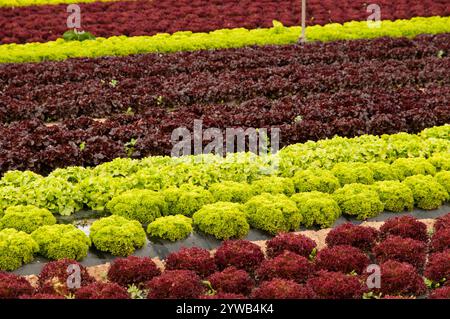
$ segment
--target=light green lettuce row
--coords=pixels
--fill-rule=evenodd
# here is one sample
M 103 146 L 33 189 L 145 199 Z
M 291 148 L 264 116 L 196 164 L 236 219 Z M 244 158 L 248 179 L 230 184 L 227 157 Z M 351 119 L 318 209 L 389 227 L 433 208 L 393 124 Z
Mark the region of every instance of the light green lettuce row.
M 24 6 L 41 5 L 47 5 L 68 4 L 82 3 L 99 2 L 107 2 L 120 1 L 118 0 L 0 0 L 0 7 L 20 7 Z
M 37 62 L 48 60 L 61 60 L 78 57 L 123 56 L 127 55 L 154 52 L 167 53 L 172 52 L 211 49 L 237 48 L 252 45 L 273 45 L 292 44 L 298 41 L 301 31 L 301 27 L 285 27 L 280 23 L 274 21 L 274 27 L 248 30 L 243 28 L 215 30 L 209 33 L 193 33 L 189 31 L 179 32 L 172 34 L 159 34 L 152 36 L 138 36 L 134 37 L 118 36 L 82 41 L 66 41 L 62 39 L 44 43 L 8 44 L 0 46 L 0 63 Z M 450 32 L 450 17 L 431 17 L 427 18 L 417 17 L 409 20 L 383 21 L 380 28 L 370 28 L 366 21 L 357 22 L 355 21 L 342 24 L 328 24 L 324 26 L 319 25 L 307 27 L 306 33 L 309 41 L 323 41 L 365 39 L 387 36 L 392 37 L 411 37 L 421 34 L 436 34 Z
M 100 211 L 105 210 L 111 199 L 131 189 L 138 189 L 159 192 L 163 190 L 167 197 L 181 199 L 177 201 L 170 200 L 153 219 L 165 215 L 169 210 L 173 213 L 191 216 L 198 208 L 189 206 L 201 197 L 204 204 L 219 200 L 245 202 L 249 198 L 264 191 L 291 196 L 293 192 L 317 191 L 331 193 L 344 184 L 355 183 L 371 184 L 377 181 L 390 180 L 403 180 L 410 176 L 419 174 L 434 175 L 439 172 L 449 170 L 450 152 L 450 125 L 430 129 L 416 135 L 404 133 L 385 135 L 380 137 L 367 135 L 354 138 L 337 137 L 316 142 L 310 142 L 288 146 L 276 154 L 264 156 L 258 156 L 252 153 L 229 154 L 226 158 L 213 155 L 189 156 L 177 158 L 157 156 L 140 160 L 120 159 L 91 168 L 72 167 L 56 170 L 46 177 L 28 172 L 11 171 L 6 173 L 0 181 L 0 212 L 11 206 L 22 205 L 31 205 L 64 215 L 68 215 L 85 207 Z M 236 184 L 217 184 L 225 181 L 242 183 L 243 196 L 236 196 Z M 328 174 L 313 171 L 301 172 L 306 169 L 323 169 L 330 170 Z M 396 161 L 404 158 L 425 158 L 426 160 Z M 360 168 L 361 164 L 355 165 L 346 165 L 341 163 L 370 163 L 365 167 Z M 183 196 L 179 196 L 174 186 L 181 188 Z M 211 194 L 203 194 L 202 188 L 210 189 Z M 444 175 L 441 180 L 446 180 Z

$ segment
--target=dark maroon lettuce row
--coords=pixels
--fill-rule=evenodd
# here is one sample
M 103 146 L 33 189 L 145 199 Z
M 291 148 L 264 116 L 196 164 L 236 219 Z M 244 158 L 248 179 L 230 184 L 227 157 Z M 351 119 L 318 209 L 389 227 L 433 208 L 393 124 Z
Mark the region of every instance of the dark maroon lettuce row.
M 311 109 L 318 109 L 345 99 L 345 107 L 354 106 L 358 108 L 370 106 L 390 108 L 389 94 L 375 95 L 371 93 L 378 88 L 385 93 L 407 86 L 413 86 L 432 96 L 427 103 L 444 106 L 449 105 L 440 94 L 434 94 L 427 88 L 434 83 L 447 88 L 450 81 L 450 57 L 450 33 L 436 36 L 420 36 L 413 40 L 384 38 L 373 40 L 341 41 L 330 43 L 311 43 L 304 46 L 291 46 L 251 48 L 158 55 L 151 54 L 117 58 L 79 59 L 57 62 L 0 65 L 0 122 L 7 123 L 20 120 L 37 118 L 49 122 L 82 116 L 101 118 L 127 112 L 141 113 L 158 108 L 169 109 L 198 105 L 225 104 L 239 107 L 247 101 L 260 97 L 273 100 L 295 95 L 297 103 Z M 389 117 L 379 120 L 390 123 Z M 321 109 L 317 114 L 320 119 L 323 113 Z M 350 90 L 357 90 L 349 95 Z
M 172 33 L 180 31 L 205 32 L 220 29 L 242 27 L 248 28 L 271 27 L 273 20 L 278 20 L 288 26 L 300 25 L 301 0 L 257 0 L 213 0 L 173 0 L 141 1 L 122 1 L 115 3 L 95 3 L 81 4 L 81 28 L 98 36 L 105 37 L 123 35 L 131 36 L 152 35 L 159 33 Z M 66 11 L 67 5 L 47 5 L 0 9 L 0 43 L 44 42 L 58 38 L 67 30 L 66 22 L 68 15 Z M 309 0 L 307 7 L 307 25 L 334 23 L 341 23 L 353 20 L 366 20 L 372 12 L 367 13 L 368 2 L 364 0 L 347 0 L 343 1 L 325 0 Z M 447 0 L 379 0 L 375 3 L 381 7 L 381 18 L 385 20 L 407 19 L 417 16 L 450 16 L 450 7 Z
M 410 86 L 386 91 L 382 88 L 342 91 L 335 94 L 325 93 L 310 97 L 303 102 L 302 98 L 294 95 L 272 100 L 265 98 L 256 98 L 237 105 L 196 105 L 184 107 L 171 111 L 159 108 L 149 109 L 145 114 L 127 115 L 116 115 L 102 121 L 86 117 L 67 120 L 57 125 L 50 125 L 38 120 L 26 120 L 0 126 L 0 169 L 2 173 L 12 169 L 24 170 L 28 169 L 39 173 L 46 174 L 57 168 L 75 165 L 94 166 L 118 157 L 127 157 L 140 158 L 152 155 L 170 155 L 174 145 L 171 140 L 172 132 L 179 127 L 186 127 L 193 133 L 194 120 L 202 120 L 203 128 L 219 128 L 225 134 L 225 128 L 267 128 L 270 135 L 272 128 L 280 128 L 280 147 L 295 143 L 332 137 L 337 134 L 343 136 L 351 137 L 363 134 L 390 134 L 402 131 L 417 133 L 425 128 L 450 123 L 450 85 L 442 86 L 430 83 L 421 88 Z M 211 140 L 204 139 L 202 146 L 206 146 Z

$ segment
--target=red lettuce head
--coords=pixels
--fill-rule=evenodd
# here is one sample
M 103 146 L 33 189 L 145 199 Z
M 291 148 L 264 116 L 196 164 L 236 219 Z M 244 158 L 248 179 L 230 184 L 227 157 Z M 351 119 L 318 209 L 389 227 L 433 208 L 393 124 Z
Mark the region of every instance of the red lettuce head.
M 370 263 L 369 257 L 361 250 L 355 247 L 347 245 L 342 245 L 322 249 L 317 255 L 315 260 L 315 264 L 318 269 L 331 271 L 336 272 L 350 273 L 354 271 L 358 274 L 362 274 Z
M 328 234 L 326 238 L 326 242 L 328 246 L 332 247 L 338 245 L 348 245 L 367 251 L 371 250 L 374 245 L 378 239 L 379 233 L 375 228 L 369 227 L 354 225 L 350 223 L 345 223 L 331 230 Z
M 201 248 L 194 247 L 192 248 L 183 248 L 177 252 L 172 253 L 168 255 L 165 261 L 165 266 L 167 270 L 190 270 L 194 271 L 203 279 L 217 270 L 214 260 L 209 251 Z
M 315 297 L 314 291 L 308 287 L 299 284 L 294 281 L 285 279 L 275 278 L 270 281 L 265 281 L 257 288 L 252 292 L 251 297 L 253 299 L 314 299 Z
M 316 243 L 311 239 L 305 236 L 300 234 L 290 233 L 281 233 L 275 237 L 270 240 L 266 242 L 266 252 L 269 258 L 275 257 L 281 254 L 285 251 L 289 251 L 297 254 L 304 257 L 308 258 L 316 247 Z
M 130 256 L 126 258 L 118 258 L 113 261 L 108 271 L 107 276 L 108 280 L 116 283 L 122 286 L 126 286 L 134 284 L 140 284 L 148 281 L 157 276 L 161 274 L 161 272 L 153 260 L 147 257 L 142 257 Z
M 233 266 L 240 269 L 243 269 L 251 273 L 259 266 L 264 259 L 264 254 L 259 246 L 249 241 L 243 240 L 230 240 L 222 243 L 222 244 L 217 250 L 214 256 L 215 262 L 219 269 L 224 269 L 230 266 Z
M 167 270 L 157 277 L 155 277 L 146 284 L 148 290 L 148 299 L 194 299 L 199 297 L 204 294 L 205 290 L 200 278 L 194 271 L 186 270 Z

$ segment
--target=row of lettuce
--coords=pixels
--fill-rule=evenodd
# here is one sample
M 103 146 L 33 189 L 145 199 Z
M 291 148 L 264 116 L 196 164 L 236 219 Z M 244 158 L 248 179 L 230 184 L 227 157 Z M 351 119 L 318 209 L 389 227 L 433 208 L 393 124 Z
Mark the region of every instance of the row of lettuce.
M 306 299 L 417 298 L 450 299 L 450 213 L 437 219 L 432 228 L 428 229 L 424 223 L 410 216 L 402 216 L 389 219 L 378 229 L 346 223 L 329 231 L 325 239 L 326 247 L 319 247 L 315 241 L 305 235 L 296 233 L 282 233 L 265 242 L 257 244 L 244 240 L 231 240 L 223 242 L 214 253 L 198 247 L 184 248 L 169 254 L 163 261 L 153 260 L 148 257 L 131 257 L 115 259 L 104 272 L 93 278 L 87 268 L 71 258 L 46 263 L 33 286 L 23 277 L 0 272 L 0 298 L 53 299 L 73 298 L 82 299 L 164 299 L 169 298 L 244 299 L 248 298 L 265 299 Z M 369 286 L 371 273 L 377 264 L 382 278 L 379 284 Z M 79 269 L 80 281 L 78 286 L 70 285 L 70 269 Z
M 343 214 L 362 219 L 373 217 L 384 211 L 400 212 L 417 207 L 424 209 L 436 209 L 450 198 L 450 154 L 449 126 L 428 129 L 418 135 L 398 134 L 379 138 L 367 136 L 353 139 L 335 138 L 334 140 L 305 143 L 314 148 L 305 154 L 314 160 L 314 154 L 330 163 L 317 168 L 317 157 L 306 169 L 282 158 L 288 154 L 296 161 L 301 160 L 302 151 L 293 151 L 303 145 L 294 145 L 281 151 L 278 169 L 269 176 L 265 175 L 272 166 L 261 166 L 261 157 L 244 155 L 248 160 L 240 163 L 217 159 L 212 163 L 195 163 L 195 157 L 190 158 L 193 162 L 187 164 L 180 159 L 162 158 L 151 158 L 141 161 L 119 160 L 91 169 L 75 167 L 56 171 L 46 178 L 29 172 L 9 172 L 0 181 L 2 212 L 0 216 L 0 236 L 3 249 L 0 260 L 0 269 L 13 270 L 32 260 L 36 252 L 49 259 L 71 258 L 79 260 L 84 258 L 92 244 L 99 250 L 124 257 L 147 243 L 145 228 L 149 236 L 173 241 L 185 238 L 195 229 L 221 240 L 246 237 L 251 227 L 273 235 L 297 229 L 301 226 L 329 227 Z M 92 223 L 89 236 L 74 226 L 57 224 L 52 213 L 68 214 L 73 210 L 82 208 L 82 191 L 88 207 L 113 214 Z M 359 147 L 352 157 L 333 163 L 337 156 L 345 156 L 345 141 Z M 162 179 L 176 177 L 181 184 L 166 183 L 163 187 Z M 385 148 L 373 151 L 381 145 L 367 140 L 387 142 Z M 139 166 L 146 160 L 153 161 L 153 168 Z M 357 154 L 370 157 L 363 164 Z M 209 174 L 209 180 L 199 180 L 204 174 Z M 338 148 L 317 146 L 326 143 Z M 176 165 L 167 162 L 181 160 Z M 364 149 L 362 140 L 369 144 Z M 387 156 L 386 150 L 391 151 L 391 156 Z M 174 168 L 163 171 L 164 167 Z
M 101 2 L 109 2 L 118 1 L 116 0 L 0 0 L 0 7 L 20 7 L 24 6 L 45 5 L 68 4 L 80 3 Z
M 419 134 L 402 133 L 378 136 L 364 135 L 353 138 L 336 137 L 315 142 L 311 141 L 288 146 L 275 154 L 259 155 L 252 153 L 230 153 L 225 157 L 209 154 L 179 157 L 159 156 L 149 157 L 139 160 L 121 158 L 90 168 L 76 166 L 55 170 L 46 177 L 27 171 L 11 171 L 4 174 L 0 181 L 0 209 L 3 210 L 10 206 L 21 205 L 32 205 L 47 209 L 56 214 L 69 215 L 82 209 L 102 211 L 112 198 L 128 190 L 139 189 L 158 191 L 173 187 L 201 187 L 207 189 L 214 184 L 227 181 L 232 182 L 254 184 L 252 194 L 259 195 L 258 188 L 263 187 L 270 193 L 284 193 L 289 197 L 293 192 L 306 191 L 302 188 L 295 189 L 294 181 L 290 180 L 299 171 L 311 169 L 323 169 L 331 171 L 335 185 L 327 190 L 323 188 L 307 189 L 331 193 L 338 188 L 351 183 L 371 184 L 375 181 L 388 180 L 403 180 L 408 176 L 421 174 L 434 176 L 436 172 L 449 170 L 450 136 L 450 124 L 422 130 Z M 288 191 L 275 191 L 275 187 L 287 187 L 280 183 L 289 184 Z M 263 183 L 275 183 L 272 191 Z M 363 163 L 355 165 L 345 165 L 345 163 Z M 423 158 L 406 160 L 410 158 Z
M 173 34 L 159 34 L 152 36 L 138 36 L 134 37 L 118 36 L 82 41 L 67 41 L 60 39 L 44 43 L 8 44 L 0 46 L 0 63 L 38 62 L 48 60 L 63 60 L 68 58 L 83 57 L 120 56 L 153 52 L 165 53 L 183 51 L 235 48 L 253 45 L 280 45 L 297 43 L 301 32 L 301 27 L 284 27 L 280 22 L 274 21 L 274 27 L 248 30 L 243 28 L 217 30 L 207 33 L 195 33 L 188 31 L 177 32 Z M 427 18 L 417 17 L 409 20 L 381 21 L 381 26 L 378 28 L 365 21 L 360 22 L 354 21 L 342 24 L 333 23 L 322 26 L 318 25 L 307 27 L 308 40 L 313 41 L 322 41 L 368 39 L 386 36 L 393 37 L 413 37 L 420 34 L 437 34 L 450 32 L 450 17 L 431 17 Z
M 96 2 L 80 5 L 82 16 L 82 29 L 97 37 L 107 37 L 120 35 L 133 36 L 148 36 L 160 33 L 172 33 L 184 30 L 195 32 L 207 32 L 227 28 L 244 27 L 248 29 L 271 28 L 274 18 L 287 26 L 295 26 L 300 24 L 301 10 L 301 2 L 297 0 L 261 0 L 257 1 L 241 0 L 166 0 L 160 1 L 134 0 L 111 3 Z M 19 43 L 44 42 L 56 40 L 68 30 L 67 23 L 61 23 L 67 19 L 67 5 L 47 5 L 16 8 L 0 8 L 0 43 Z M 332 22 L 341 23 L 349 21 L 365 21 L 368 16 L 367 9 L 369 5 L 361 1 L 341 0 L 338 5 L 332 0 L 308 0 L 307 25 L 322 25 Z M 378 0 L 377 4 L 383 8 L 383 20 L 408 19 L 413 17 L 450 16 L 450 7 L 441 0 L 408 0 L 408 3 L 396 3 L 389 0 Z M 88 34 L 78 35 L 73 33 L 68 37 L 87 38 Z M 68 33 L 63 37 L 67 39 Z

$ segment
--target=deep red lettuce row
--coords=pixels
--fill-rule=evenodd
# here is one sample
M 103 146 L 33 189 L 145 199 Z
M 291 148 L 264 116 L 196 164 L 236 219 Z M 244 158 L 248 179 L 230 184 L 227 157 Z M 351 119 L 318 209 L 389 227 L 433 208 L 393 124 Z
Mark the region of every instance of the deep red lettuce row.
M 420 51 L 413 54 L 426 55 L 420 59 L 413 57 L 403 59 L 359 60 L 331 64 L 294 62 L 282 65 L 262 65 L 256 68 L 246 67 L 252 63 L 247 61 L 242 68 L 224 69 L 218 72 L 205 70 L 198 70 L 190 72 L 178 72 L 166 75 L 157 75 L 156 70 L 139 70 L 139 64 L 127 64 L 127 59 L 117 64 L 118 70 L 127 69 L 132 73 L 138 72 L 141 76 L 123 77 L 106 76 L 110 69 L 102 67 L 108 60 L 100 60 L 99 64 L 86 62 L 85 76 L 77 79 L 75 73 L 69 80 L 70 72 L 64 82 L 44 84 L 52 75 L 54 70 L 49 64 L 49 70 L 40 74 L 22 74 L 28 70 L 12 64 L 10 73 L 5 67 L 1 67 L 0 73 L 5 76 L 5 84 L 0 91 L 0 122 L 10 122 L 25 119 L 37 118 L 47 121 L 75 118 L 83 115 L 100 118 L 130 110 L 139 113 L 156 107 L 175 108 L 197 104 L 231 103 L 236 104 L 258 97 L 265 97 L 275 99 L 288 95 L 299 95 L 305 104 L 309 103 L 308 97 L 321 93 L 328 94 L 335 93 L 341 90 L 361 90 L 366 91 L 378 88 L 388 91 L 396 88 L 412 85 L 422 88 L 427 87 L 429 83 L 437 83 L 443 86 L 448 86 L 450 79 L 448 72 L 450 65 L 450 57 L 437 57 L 440 50 L 431 43 L 431 50 L 435 53 Z M 210 55 L 209 63 L 214 64 L 214 55 Z M 407 51 L 416 43 L 409 42 Z M 355 97 L 355 104 L 364 97 Z M 56 73 L 55 77 L 64 72 L 65 68 Z M 450 44 L 450 34 L 440 40 L 448 39 Z M 401 42 L 398 47 L 392 51 L 401 49 Z M 27 83 L 19 77 L 25 76 Z M 73 65 L 71 60 L 67 67 Z
M 332 230 L 326 237 L 327 247 L 315 252 L 316 243 L 304 235 L 293 233 L 280 234 L 267 242 L 265 255 L 261 246 L 245 240 L 231 240 L 223 242 L 214 253 L 196 246 L 171 253 L 163 262 L 166 270 L 161 270 L 153 260 L 147 257 L 136 257 L 118 258 L 112 262 L 105 278 L 109 282 L 97 282 L 84 267 L 74 260 L 65 259 L 47 263 L 42 270 L 34 287 L 23 277 L 0 272 L 0 298 L 55 299 L 71 294 L 80 299 L 124 299 L 132 297 L 127 288 L 132 285 L 142 290 L 140 294 L 151 299 L 222 298 L 242 299 L 246 298 L 337 299 L 361 298 L 368 292 L 387 298 L 421 297 L 427 294 L 431 298 L 448 298 L 450 262 L 448 249 L 441 253 L 431 253 L 423 275 L 434 283 L 427 289 L 420 267 L 413 267 L 424 261 L 424 256 L 412 246 L 421 246 L 419 250 L 424 250 L 425 242 L 411 239 L 423 233 L 424 223 L 410 217 L 397 217 L 387 221 L 379 232 L 372 228 L 346 223 Z M 371 288 L 367 287 L 368 273 L 366 267 L 372 262 L 366 249 L 374 245 L 374 251 L 381 269 L 381 288 Z M 66 271 L 70 265 L 80 270 L 81 279 L 79 289 L 70 288 L 70 272 Z M 405 237 L 395 237 L 394 233 Z M 443 228 L 438 231 L 449 230 Z
M 129 110 L 140 113 L 157 107 L 176 108 L 184 106 L 227 103 L 234 105 L 259 97 L 274 99 L 289 95 L 295 95 L 309 108 L 310 99 L 316 99 L 315 94 L 327 94 L 350 90 L 372 91 L 376 88 L 382 88 L 386 93 L 393 89 L 410 85 L 425 89 L 425 94 L 430 83 L 437 83 L 447 88 L 450 83 L 449 71 L 450 65 L 450 57 L 440 58 L 430 57 L 418 60 L 380 61 L 326 65 L 314 64 L 305 66 L 293 65 L 244 71 L 226 71 L 219 74 L 204 72 L 199 72 L 168 77 L 147 77 L 139 79 L 126 79 L 118 82 L 91 80 L 76 82 L 67 82 L 60 85 L 35 85 L 31 82 L 21 87 L 5 87 L 0 107 L 0 121 L 5 122 L 36 118 L 48 121 L 54 121 L 82 116 L 101 118 Z M 354 96 L 353 105 L 365 103 L 364 95 Z M 432 102 L 440 96 L 431 94 Z M 321 100 L 330 99 L 329 94 Z M 371 100 L 378 100 L 374 95 Z
M 423 88 L 417 89 L 409 86 L 387 92 L 380 88 L 364 91 L 355 90 L 339 92 L 333 95 L 321 94 L 303 99 L 297 95 L 274 100 L 266 98 L 256 98 L 238 105 L 196 105 L 180 108 L 171 112 L 161 108 L 150 109 L 145 114 L 129 115 L 116 115 L 104 121 L 98 121 L 85 117 L 65 121 L 61 124 L 50 126 L 39 120 L 20 121 L 5 125 L 0 125 L 0 172 L 11 170 L 31 170 L 45 175 L 57 168 L 76 165 L 93 166 L 121 157 L 140 158 L 151 155 L 169 155 L 173 147 L 171 137 L 173 130 L 179 127 L 186 127 L 193 131 L 194 120 L 203 120 L 203 129 L 214 127 L 224 130 L 229 127 L 254 128 L 281 128 L 280 147 L 309 140 L 317 140 L 338 135 L 351 137 L 363 134 L 390 134 L 402 131 L 416 133 L 427 127 L 444 124 L 450 122 L 450 86 L 438 86 L 430 84 Z M 211 141 L 203 140 L 204 146 Z
M 277 1 L 269 0 L 252 1 L 248 0 L 209 1 L 203 0 L 177 0 L 145 1 L 137 1 L 110 3 L 96 3 L 80 4 L 82 16 L 81 27 L 97 36 L 107 37 L 117 35 L 137 36 L 142 35 L 152 35 L 157 33 L 183 31 L 204 32 L 218 29 L 242 27 L 248 28 L 271 27 L 273 20 L 278 20 L 288 26 L 300 25 L 301 2 L 294 0 Z M 0 43 L 44 42 L 58 38 L 67 30 L 66 22 L 67 18 L 66 5 L 49 5 L 36 7 L 0 8 Z M 367 2 L 363 0 L 349 0 L 336 2 L 332 0 L 309 0 L 307 7 L 307 25 L 338 23 L 354 20 L 366 20 L 371 13 L 367 13 Z M 381 16 L 384 20 L 407 19 L 417 16 L 445 16 L 450 14 L 450 9 L 445 0 L 398 0 L 394 2 L 389 0 L 378 0 L 377 4 L 381 7 Z

